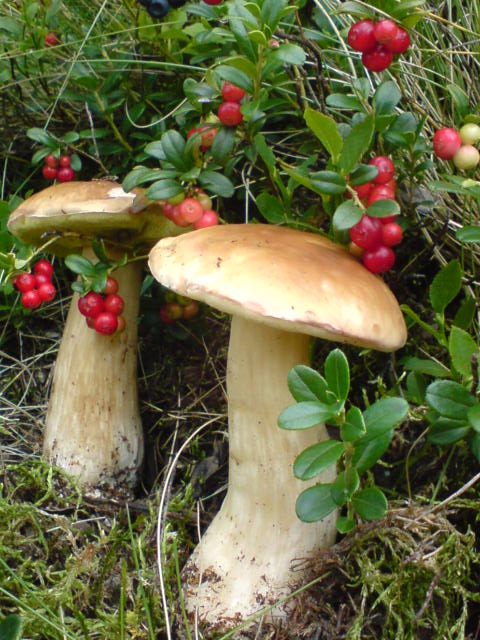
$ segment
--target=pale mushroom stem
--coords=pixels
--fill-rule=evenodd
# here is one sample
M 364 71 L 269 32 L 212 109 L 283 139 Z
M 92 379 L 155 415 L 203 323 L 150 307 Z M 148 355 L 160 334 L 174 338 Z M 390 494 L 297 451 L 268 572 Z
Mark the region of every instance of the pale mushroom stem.
M 100 335 L 87 326 L 85 317 L 78 311 L 78 294 L 73 296 L 57 358 L 47 413 L 44 440 L 44 455 L 50 463 L 79 478 L 82 484 L 94 486 L 131 486 L 135 484 L 137 472 L 143 456 L 143 434 L 138 405 L 137 384 L 137 328 L 142 264 L 135 261 L 115 271 L 114 276 L 119 284 L 119 293 L 126 303 L 122 314 L 126 322 L 125 331 L 111 336 Z
M 278 415 L 294 401 L 287 387 L 287 377 L 292 366 L 309 361 L 309 339 L 306 335 L 287 332 L 235 316 L 232 321 L 227 370 L 227 384 L 229 403 L 229 478 L 227 494 L 221 508 L 201 540 L 185 569 L 187 610 L 191 614 L 197 610 L 199 620 L 217 629 L 227 628 L 286 595 L 301 582 L 303 572 L 294 570 L 295 562 L 320 548 L 330 546 L 334 543 L 336 513 L 319 523 L 309 524 L 301 522 L 295 514 L 295 502 L 300 492 L 310 484 L 294 479 L 292 467 L 295 458 L 304 448 L 329 437 L 323 425 L 304 431 L 284 431 L 277 426 Z M 336 472 L 333 467 L 319 479 L 324 482 L 333 481 Z M 284 615 L 284 609 L 276 609 L 275 614 Z

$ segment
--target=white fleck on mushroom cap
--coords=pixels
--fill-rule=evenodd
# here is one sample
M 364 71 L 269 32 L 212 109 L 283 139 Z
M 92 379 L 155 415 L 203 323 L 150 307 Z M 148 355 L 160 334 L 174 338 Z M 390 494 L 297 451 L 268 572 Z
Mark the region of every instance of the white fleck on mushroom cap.
M 150 252 L 149 265 L 152 274 L 160 283 L 178 293 L 203 302 L 232 315 L 238 315 L 288 331 L 294 331 L 334 341 L 344 342 L 390 352 L 404 345 L 407 333 L 402 313 L 393 294 L 382 280 L 368 271 L 344 249 L 319 235 L 271 225 L 242 224 L 215 226 L 159 241 Z
M 130 193 L 125 192 L 120 184 L 110 181 L 93 180 L 88 182 L 84 181 L 61 183 L 49 187 L 27 198 L 10 216 L 7 226 L 12 234 L 26 244 L 39 245 L 47 234 L 59 233 L 63 236 L 49 248 L 49 252 L 63 255 L 91 243 L 91 239 L 96 236 L 101 236 L 129 247 L 140 245 L 150 247 L 161 237 L 178 233 L 182 230 L 165 218 L 159 203 L 152 203 L 136 214 L 131 211 L 136 197 L 144 191 L 140 189 Z

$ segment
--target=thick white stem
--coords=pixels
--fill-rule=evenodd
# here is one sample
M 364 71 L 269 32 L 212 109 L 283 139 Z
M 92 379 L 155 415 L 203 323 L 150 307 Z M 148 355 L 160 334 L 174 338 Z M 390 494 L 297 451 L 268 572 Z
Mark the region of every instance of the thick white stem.
M 317 524 L 302 523 L 295 514 L 295 502 L 300 492 L 311 484 L 294 479 L 292 468 L 295 457 L 305 448 L 329 437 L 323 425 L 304 431 L 283 431 L 277 425 L 277 417 L 293 400 L 287 386 L 287 374 L 294 365 L 308 363 L 309 345 L 308 336 L 286 332 L 234 317 L 232 324 L 227 373 L 227 386 L 229 402 L 229 448 L 230 454 L 228 491 L 221 508 L 197 547 L 185 569 L 187 611 L 191 614 L 197 610 L 200 621 L 216 629 L 228 628 L 289 593 L 302 580 L 302 572 L 293 570 L 295 562 L 320 548 L 331 546 L 335 538 L 335 514 Z M 336 475 L 333 467 L 315 481 L 330 482 Z
M 77 310 L 78 294 L 73 296 L 57 358 L 47 414 L 44 441 L 44 455 L 53 464 L 78 477 L 82 484 L 93 486 L 105 484 L 111 486 L 133 485 L 143 456 L 143 434 L 138 405 L 137 384 L 137 330 L 139 299 L 142 266 L 138 263 L 132 263 L 116 271 L 114 275 L 119 284 L 119 293 L 125 301 L 123 316 L 126 322 L 125 331 L 111 336 L 104 336 L 87 327 L 85 317 Z

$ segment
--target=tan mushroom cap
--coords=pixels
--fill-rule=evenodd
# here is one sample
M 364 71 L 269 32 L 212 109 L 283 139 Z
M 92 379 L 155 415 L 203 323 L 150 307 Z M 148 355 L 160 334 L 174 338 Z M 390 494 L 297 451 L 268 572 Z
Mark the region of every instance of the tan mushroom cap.
M 7 226 L 9 231 L 25 244 L 38 245 L 48 238 L 48 234 L 61 233 L 62 237 L 49 248 L 49 252 L 61 255 L 77 250 L 90 243 L 92 238 L 99 235 L 107 239 L 129 248 L 141 245 L 149 247 L 160 237 L 180 233 L 181 229 L 165 218 L 158 203 L 154 203 L 137 213 L 132 213 L 132 207 L 136 198 L 143 190 L 126 193 L 120 184 L 114 181 L 98 181 L 60 183 L 46 188 L 27 199 L 11 214 Z
M 154 277 L 164 285 L 178 293 L 206 303 L 213 307 L 233 315 L 238 315 L 288 331 L 298 332 L 330 340 L 350 343 L 385 351 L 392 351 L 404 345 L 407 335 L 404 319 L 396 299 L 383 281 L 368 271 L 343 248 L 318 235 L 275 226 L 251 224 L 215 226 L 159 241 L 150 252 L 149 267 Z

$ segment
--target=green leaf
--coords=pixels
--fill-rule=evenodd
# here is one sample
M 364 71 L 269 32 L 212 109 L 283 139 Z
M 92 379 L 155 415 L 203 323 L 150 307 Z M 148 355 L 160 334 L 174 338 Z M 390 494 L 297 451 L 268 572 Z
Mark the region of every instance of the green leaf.
M 362 111 L 362 104 L 359 99 L 355 97 L 350 95 L 338 94 L 330 94 L 326 99 L 326 103 L 329 107 L 338 109 L 345 110 Z
M 295 477 L 301 480 L 307 480 L 313 478 L 332 465 L 335 464 L 344 452 L 344 447 L 343 443 L 333 440 L 328 440 L 316 444 L 304 450 L 296 459 L 294 463 L 293 469 Z
M 74 131 L 72 131 L 65 134 L 62 139 L 65 144 L 73 144 L 77 142 L 80 138 L 79 134 Z
M 175 130 L 169 130 L 162 135 L 161 142 L 166 160 L 182 173 L 188 171 L 191 167 L 191 161 L 184 156 L 186 143 L 183 137 Z
M 347 534 L 355 529 L 355 520 L 344 516 L 340 516 L 337 520 L 336 527 L 338 532 L 342 534 Z
M 92 278 L 96 276 L 96 270 L 94 265 L 86 258 L 80 255 L 75 254 L 71 254 L 65 257 L 65 266 L 73 272 L 79 275 Z
M 146 145 L 144 150 L 146 154 L 158 160 L 162 161 L 166 160 L 166 157 L 161 141 L 155 141 Z
M 269 57 L 269 61 L 272 60 L 280 62 L 282 64 L 301 66 L 305 64 L 306 58 L 306 53 L 300 46 L 292 44 L 283 44 L 272 52 Z
M 375 202 L 370 206 L 366 209 L 366 215 L 373 218 L 382 218 L 392 216 L 396 216 L 400 214 L 400 207 L 398 203 L 394 200 L 382 200 Z
M 230 159 L 234 147 L 235 139 L 234 129 L 228 127 L 221 127 L 218 131 L 215 137 L 210 151 L 216 163 L 222 166 Z
M 458 111 L 458 113 L 462 118 L 466 115 L 470 113 L 470 100 L 468 96 L 458 84 L 448 84 L 446 88 L 452 97 L 455 106 Z
M 453 320 L 453 324 L 458 327 L 462 329 L 467 330 L 471 326 L 475 316 L 476 308 L 476 300 L 472 297 L 466 296 L 456 313 Z
M 296 502 L 296 513 L 298 518 L 304 522 L 315 522 L 323 519 L 336 510 L 337 506 L 334 501 L 331 494 L 331 484 L 318 484 L 307 489 L 300 494 Z
M 384 398 L 377 401 L 363 412 L 367 433 L 365 438 L 374 438 L 388 431 L 404 420 L 408 412 L 408 404 L 403 398 Z
M 215 68 L 215 73 L 219 75 L 222 80 L 227 81 L 242 89 L 250 94 L 253 93 L 254 88 L 252 80 L 247 74 L 232 66 L 226 65 L 221 65 Z
M 393 81 L 385 81 L 377 89 L 375 93 L 374 101 L 376 113 L 377 116 L 383 116 L 393 114 L 395 113 L 395 108 L 401 100 L 401 93 Z
M 363 213 L 361 209 L 351 201 L 345 201 L 337 207 L 334 213 L 332 220 L 333 227 L 337 231 L 344 231 L 349 229 L 357 224 L 361 220 Z
M 0 640 L 20 640 L 22 633 L 22 623 L 21 618 L 17 615 L 11 614 L 4 619 L 0 625 Z
M 315 370 L 305 365 L 298 365 L 289 371 L 288 380 L 288 386 L 291 393 L 297 402 L 308 401 L 319 401 L 325 403 L 333 401 L 328 395 L 328 386 L 326 380 Z
M 325 361 L 325 376 L 330 392 L 331 390 L 340 403 L 344 403 L 348 395 L 350 387 L 350 376 L 348 360 L 344 354 L 340 349 L 335 349 L 330 352 Z
M 231 181 L 224 175 L 215 171 L 208 170 L 206 171 L 202 171 L 198 179 L 199 184 L 209 191 L 219 196 L 227 198 L 231 197 L 234 193 L 234 187 Z
M 165 179 L 154 182 L 149 188 L 146 196 L 152 200 L 167 200 L 181 194 L 184 190 L 180 183 L 172 179 Z
M 378 174 L 378 168 L 372 165 L 367 165 L 361 164 L 351 172 L 349 179 L 349 184 L 352 186 L 358 186 L 372 181 Z
M 480 242 L 480 226 L 466 226 L 456 231 L 456 238 L 460 241 L 466 243 L 476 243 Z
M 473 455 L 474 455 L 476 459 L 480 464 L 480 433 L 475 433 L 468 439 L 468 443 Z
M 442 445 L 449 445 L 465 438 L 471 430 L 471 427 L 462 420 L 458 420 L 441 417 L 433 422 L 429 429 L 429 439 L 433 444 Z
M 383 517 L 386 513 L 388 508 L 388 504 L 385 496 L 381 490 L 377 487 L 371 487 L 359 491 L 352 499 L 352 503 L 356 513 L 364 520 L 369 521 L 377 520 Z
M 319 171 L 310 175 L 312 185 L 313 185 L 319 193 L 329 195 L 339 195 L 344 193 L 346 189 L 346 183 L 344 177 L 333 171 Z
M 269 27 L 272 33 L 276 30 L 284 9 L 288 3 L 288 0 L 264 0 L 261 10 L 261 20 L 262 28 L 266 25 Z
M 430 407 L 439 414 L 444 417 L 462 420 L 466 420 L 469 407 L 475 405 L 475 399 L 468 390 L 457 382 L 445 380 L 432 382 L 428 387 L 426 393 L 425 400 L 429 407 Z
M 452 375 L 449 369 L 443 365 L 433 360 L 422 359 L 415 357 L 411 357 L 406 360 L 403 366 L 405 370 L 413 371 L 431 376 L 437 378 L 450 378 Z
M 309 108 L 305 110 L 304 116 L 307 126 L 323 145 L 331 157 L 334 164 L 337 164 L 343 147 L 343 139 L 338 131 L 336 122 L 328 116 Z
M 54 139 L 46 130 L 39 128 L 31 128 L 27 130 L 27 136 L 32 140 L 46 146 L 50 147 L 59 146 Z
M 480 433 L 480 404 L 478 402 L 468 410 L 467 414 L 467 418 L 470 425 L 474 430 L 475 432 Z
M 333 405 L 324 404 L 318 401 L 302 401 L 287 408 L 281 413 L 278 419 L 278 427 L 289 430 L 298 430 L 307 429 L 322 424 L 338 415 L 341 409 L 337 404 Z
M 447 306 L 453 301 L 461 290 L 462 282 L 462 269 L 458 260 L 453 260 L 442 269 L 435 277 L 431 284 L 429 292 L 432 309 L 438 313 L 442 314 Z
M 449 337 L 448 347 L 454 368 L 461 375 L 466 378 L 472 375 L 472 357 L 479 352 L 478 345 L 468 333 L 453 325 Z
M 369 148 L 373 137 L 374 129 L 374 119 L 371 114 L 362 121 L 355 125 L 347 136 L 344 141 L 342 151 L 338 163 L 338 167 L 347 175 L 358 163 Z
M 275 173 L 275 156 L 271 148 L 266 144 L 265 137 L 261 134 L 257 134 L 254 139 L 255 146 L 257 151 L 267 167 L 271 176 Z
M 269 222 L 273 224 L 281 224 L 286 222 L 286 217 L 283 203 L 266 191 L 262 191 L 256 199 L 256 204 L 263 217 Z
M 410 402 L 415 404 L 420 405 L 424 404 L 424 400 L 427 386 L 427 383 L 423 374 L 413 371 L 408 374 L 407 379 L 407 388 L 405 394 L 405 398 Z
M 371 468 L 382 456 L 387 450 L 392 440 L 394 432 L 393 429 L 373 439 L 369 438 L 368 434 L 355 442 L 355 450 L 352 459 L 352 463 L 358 471 L 361 474 Z
M 331 489 L 332 497 L 336 504 L 340 507 L 350 500 L 353 494 L 358 490 L 360 483 L 358 472 L 355 468 L 351 467 L 340 473 L 333 484 Z
M 160 173 L 157 169 L 153 170 L 143 166 L 137 166 L 131 171 L 127 174 L 123 181 L 122 186 L 125 191 L 129 192 L 135 187 L 145 183 L 157 180 L 161 177 Z
M 351 407 L 346 414 L 345 421 L 341 428 L 341 437 L 344 442 L 354 442 L 366 434 L 366 428 L 364 418 L 361 410 L 357 407 Z

